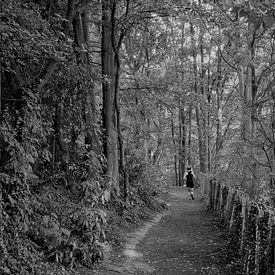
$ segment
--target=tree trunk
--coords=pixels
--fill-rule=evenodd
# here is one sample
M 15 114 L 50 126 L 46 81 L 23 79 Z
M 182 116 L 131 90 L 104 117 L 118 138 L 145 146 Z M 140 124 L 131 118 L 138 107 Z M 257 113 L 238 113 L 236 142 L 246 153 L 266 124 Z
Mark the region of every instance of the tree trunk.
M 112 14 L 112 3 L 107 0 L 102 0 L 102 48 L 101 52 L 102 66 L 102 75 L 103 81 L 102 85 L 103 97 L 103 122 L 104 144 L 104 154 L 106 158 L 107 163 L 106 172 L 106 176 L 113 180 L 117 183 L 118 177 L 118 145 L 117 122 L 117 116 L 115 110 L 115 74 L 114 51 L 112 44 L 113 35 L 112 32 L 113 30 L 111 14 Z
M 84 28 L 83 24 L 82 15 L 78 10 L 75 14 L 73 21 L 74 36 L 74 40 L 76 47 L 76 55 L 78 60 L 80 64 L 87 64 L 87 55 L 85 51 L 84 50 L 85 45 L 84 34 Z
M 64 141 L 64 132 L 63 128 L 64 112 L 63 102 L 60 103 L 58 103 L 55 109 L 55 119 L 54 124 L 55 138 L 54 142 L 58 147 L 59 151 L 61 154 L 61 159 L 65 167 L 69 160 L 69 153 L 68 146 Z M 57 154 L 54 155 L 57 156 Z
M 121 115 L 120 110 L 119 93 L 119 89 L 120 67 L 120 63 L 119 48 L 114 48 L 115 47 L 117 47 L 113 37 L 112 36 L 113 46 L 115 54 L 115 70 L 116 68 L 115 77 L 115 107 L 117 118 L 117 131 L 118 135 L 119 155 L 119 167 L 121 174 L 123 182 L 123 190 L 122 190 L 125 206 L 126 207 L 128 201 L 129 185 L 129 177 L 125 164 L 125 153 L 124 142 L 121 129 Z M 112 19 L 113 23 L 114 25 L 114 21 Z
M 182 104 L 180 104 L 179 107 L 179 186 L 183 186 L 184 182 L 185 163 L 186 139 L 185 120 L 185 112 L 184 108 Z
M 177 187 L 179 184 L 178 172 L 177 167 L 178 167 L 177 160 L 176 142 L 175 135 L 175 130 L 174 119 L 174 115 L 172 112 L 171 117 L 171 130 L 173 146 L 174 158 L 174 165 L 175 181 Z
M 188 153 L 187 160 L 188 164 L 192 166 L 192 159 L 191 154 L 192 148 L 191 150 L 192 142 L 192 106 L 190 103 L 189 107 L 188 116 Z
M 0 63 L 0 117 L 2 113 L 2 70 L 1 61 Z M 0 154 L 0 158 L 1 160 L 1 156 Z M 1 150 L 0 153 L 1 155 Z
M 68 0 L 67 5 L 66 21 L 64 21 L 63 30 L 63 32 L 66 38 L 68 36 L 70 31 L 71 25 L 73 21 L 75 14 L 75 12 L 76 0 Z
M 216 138 L 216 155 L 218 155 L 218 154 L 221 149 L 222 141 L 222 129 L 223 119 L 222 100 L 221 81 L 222 81 L 221 70 L 221 57 L 220 48 L 218 51 L 218 55 L 217 74 L 218 74 L 217 78 L 217 92 L 216 90 L 217 96 L 217 119 Z
M 86 134 L 85 143 L 89 145 L 91 150 L 94 152 L 99 153 L 100 151 L 99 142 L 99 138 L 96 132 L 97 131 L 96 127 L 98 118 L 97 119 L 97 114 L 95 98 L 94 86 L 93 88 L 92 84 L 87 92 L 85 104 L 84 109 L 84 117 L 86 124 Z
M 250 44 L 249 45 L 249 50 L 251 62 L 249 67 L 250 79 L 247 79 L 250 81 L 250 85 L 247 85 L 250 89 L 249 93 L 252 95 L 250 95 L 251 103 L 250 101 L 251 106 L 249 106 L 251 111 L 250 118 L 251 127 L 250 132 L 250 139 L 253 145 L 253 141 L 255 134 L 257 125 L 256 124 L 256 116 L 257 108 L 256 104 L 257 88 L 256 72 L 254 64 L 255 60 L 255 42 L 256 32 L 257 31 L 253 30 Z M 251 196 L 253 197 L 255 196 L 257 191 L 258 177 L 257 172 L 258 174 L 258 165 L 257 161 L 254 161 L 257 153 L 255 145 L 250 151 L 251 157 L 252 166 L 251 181 Z M 251 26 L 254 28 L 254 25 Z
M 199 155 L 200 171 L 205 173 L 206 171 L 205 158 L 204 152 L 203 135 L 202 129 L 203 130 L 201 122 L 200 105 L 198 102 L 195 108 L 198 134 L 199 150 Z M 191 36 L 193 51 L 192 50 L 193 60 L 194 80 L 194 90 L 195 94 L 199 95 L 198 81 L 197 62 L 197 55 L 195 41 L 195 32 L 192 23 L 190 23 L 190 28 Z
M 201 114 L 202 128 L 201 133 L 202 131 L 201 138 L 201 147 L 202 153 L 201 151 L 202 158 L 202 162 L 201 166 L 202 168 L 201 172 L 206 172 L 208 167 L 207 162 L 208 159 L 207 154 L 207 127 L 207 117 L 206 113 L 208 113 L 208 110 L 205 111 L 202 105 L 201 105 L 199 110 Z M 204 55 L 203 34 L 203 30 L 200 28 L 199 42 L 200 46 L 200 65 L 201 69 L 200 78 L 200 90 L 203 100 L 205 99 L 205 76 L 206 72 L 204 59 Z M 201 1 L 199 1 L 200 7 L 201 5 Z
M 158 117 L 157 141 L 157 146 L 155 151 L 153 155 L 153 164 L 158 165 L 159 165 L 159 162 L 162 151 L 163 141 L 162 125 L 161 110 L 159 110 Z
M 208 57 L 209 61 L 208 62 L 208 70 L 207 68 L 208 74 L 207 95 L 208 108 L 207 115 L 207 154 L 208 158 L 207 161 L 208 167 L 208 171 L 211 172 L 212 163 L 211 149 L 212 131 L 210 130 L 211 128 L 211 113 L 209 110 L 210 110 L 211 102 L 211 96 L 212 88 L 210 87 L 211 71 L 211 51 L 209 48 Z
M 89 66 L 89 55 L 84 48 L 89 46 L 89 14 L 90 12 L 87 6 L 82 10 L 76 12 L 73 20 L 74 38 L 75 45 L 77 46 L 77 56 L 79 63 L 85 66 Z M 94 89 L 94 85 L 92 84 L 87 87 L 87 91 L 82 92 L 87 94 L 84 102 L 83 114 L 86 124 L 85 143 L 90 146 L 90 150 L 94 152 L 99 153 L 100 151 L 97 133 L 96 132 L 97 117 L 96 102 L 95 94 Z
M 211 210 L 212 208 L 213 210 L 213 182 L 212 178 L 209 182 L 209 199 L 208 204 Z
M 122 133 L 121 128 L 121 120 L 120 107 L 119 92 L 120 66 L 120 57 L 119 52 L 126 32 L 122 29 L 120 30 L 120 34 L 117 42 L 117 35 L 115 18 L 116 10 L 116 1 L 112 2 L 111 23 L 112 24 L 111 37 L 112 46 L 114 53 L 115 61 L 114 59 L 115 69 L 114 95 L 115 99 L 114 100 L 114 105 L 117 118 L 117 136 L 119 148 L 119 166 L 120 170 L 123 180 L 123 194 L 125 206 L 126 208 L 128 200 L 129 184 L 129 177 L 128 172 L 125 165 L 125 153 L 124 142 Z M 125 16 L 128 17 L 129 7 L 129 0 L 126 4 L 126 9 Z
M 270 203 L 272 206 L 274 210 L 275 206 L 275 90 L 274 88 L 271 92 L 272 98 L 272 105 L 271 122 L 271 126 L 272 138 L 271 136 L 272 141 L 270 153 L 271 170 L 270 183 Z

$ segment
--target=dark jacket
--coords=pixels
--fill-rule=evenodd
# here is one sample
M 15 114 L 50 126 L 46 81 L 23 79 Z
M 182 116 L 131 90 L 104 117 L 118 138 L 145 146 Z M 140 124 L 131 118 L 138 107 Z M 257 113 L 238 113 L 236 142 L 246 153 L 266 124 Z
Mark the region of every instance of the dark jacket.
M 194 186 L 194 177 L 191 171 L 190 170 L 186 176 L 186 186 L 190 188 L 193 188 Z

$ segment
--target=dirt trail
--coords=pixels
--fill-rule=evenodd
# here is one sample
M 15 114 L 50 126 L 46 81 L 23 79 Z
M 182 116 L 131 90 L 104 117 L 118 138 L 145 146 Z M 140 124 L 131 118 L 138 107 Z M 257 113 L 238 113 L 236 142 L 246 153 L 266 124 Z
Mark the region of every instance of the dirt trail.
M 168 211 L 157 215 L 152 221 L 145 224 L 135 232 L 129 233 L 125 247 L 121 255 L 117 256 L 115 261 L 108 261 L 101 265 L 98 270 L 91 271 L 87 271 L 82 275 L 89 275 L 96 274 L 100 275 L 123 274 L 157 274 L 170 275 L 183 274 L 189 275 L 202 274 L 209 274 L 214 275 L 222 273 L 217 263 L 218 248 L 220 244 L 220 236 L 221 232 L 212 224 L 213 216 L 206 210 L 206 206 L 201 203 L 198 199 L 190 200 L 184 187 L 175 187 L 170 190 L 170 195 L 168 201 Z

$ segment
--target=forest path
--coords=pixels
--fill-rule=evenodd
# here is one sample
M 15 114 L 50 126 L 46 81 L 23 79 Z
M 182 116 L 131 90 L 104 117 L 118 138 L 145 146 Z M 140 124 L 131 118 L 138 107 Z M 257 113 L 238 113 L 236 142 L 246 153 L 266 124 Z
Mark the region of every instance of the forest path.
M 134 232 L 129 233 L 125 247 L 121 254 L 116 256 L 116 260 L 104 264 L 97 270 L 82 273 L 82 275 L 89 275 L 96 274 L 100 275 L 123 274 L 127 275 L 130 274 L 157 274 L 170 275 L 183 274 L 181 275 L 209 274 L 213 275 L 220 274 L 224 274 L 218 264 L 219 245 L 222 245 L 221 231 L 213 222 L 213 215 L 207 210 L 205 205 L 198 199 L 190 200 L 186 188 L 182 187 L 170 187 L 167 201 L 168 209 L 165 213 L 159 214 L 151 221 L 146 223 L 140 228 Z

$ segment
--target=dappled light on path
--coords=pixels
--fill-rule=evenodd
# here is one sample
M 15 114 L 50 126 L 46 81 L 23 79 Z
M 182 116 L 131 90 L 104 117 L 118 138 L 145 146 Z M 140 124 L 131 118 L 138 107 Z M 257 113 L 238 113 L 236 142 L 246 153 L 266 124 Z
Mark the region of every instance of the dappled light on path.
M 212 223 L 213 218 L 212 213 L 208 212 L 205 205 L 196 197 L 194 201 L 189 199 L 186 189 L 183 187 L 174 187 L 169 190 L 169 197 L 167 201 L 168 210 L 163 213 L 156 215 L 154 219 L 146 223 L 134 232 L 130 233 L 127 237 L 127 241 L 123 250 L 120 263 L 108 263 L 102 273 L 98 270 L 95 274 L 161 274 L 165 275 L 174 274 L 184 274 L 188 275 L 197 274 L 222 274 L 216 260 L 220 243 L 220 231 Z

